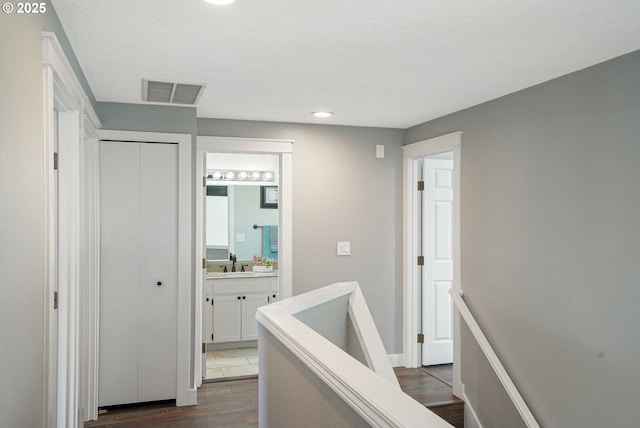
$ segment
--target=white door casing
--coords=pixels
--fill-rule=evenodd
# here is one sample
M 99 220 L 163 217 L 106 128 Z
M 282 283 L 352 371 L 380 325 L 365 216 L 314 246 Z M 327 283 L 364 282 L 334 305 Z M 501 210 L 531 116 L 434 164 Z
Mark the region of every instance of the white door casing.
M 200 169 L 195 176 L 196 230 L 195 237 L 196 241 L 195 246 L 196 253 L 194 269 L 195 275 L 195 295 L 201 300 L 206 279 L 206 269 L 202 269 L 202 259 L 206 257 L 204 237 L 205 210 L 203 206 L 205 199 L 202 195 L 202 180 L 205 175 L 206 167 L 206 153 L 265 154 L 275 154 L 279 156 L 279 170 L 280 174 L 278 210 L 279 214 L 279 288 L 277 294 L 283 298 L 290 297 L 292 293 L 292 226 L 293 222 L 292 211 L 292 168 L 293 140 L 276 140 L 270 139 L 199 136 L 197 139 L 196 164 Z M 203 306 L 196 303 L 195 326 L 194 336 L 198 342 L 202 336 L 203 320 Z M 201 384 L 205 358 L 198 358 L 194 373 L 197 387 Z
M 105 130 L 99 132 L 100 140 L 178 144 L 178 214 L 178 225 L 177 254 L 178 262 L 177 297 L 176 346 L 173 351 L 176 355 L 175 371 L 176 375 L 176 405 L 180 406 L 197 404 L 197 395 L 195 369 L 201 363 L 201 342 L 200 337 L 195 337 L 192 327 L 193 319 L 192 305 L 196 305 L 196 313 L 201 311 L 192 289 L 193 255 L 192 224 L 192 208 L 191 204 L 193 193 L 192 182 L 192 136 L 188 134 L 179 134 L 129 131 Z
M 418 367 L 421 363 L 421 348 L 417 342 L 420 324 L 420 317 L 422 302 L 420 298 L 420 282 L 422 271 L 415 261 L 421 253 L 421 235 L 420 231 L 421 201 L 416 190 L 416 181 L 421 177 L 422 159 L 428 156 L 453 151 L 453 231 L 453 288 L 462 288 L 460 276 L 460 185 L 462 142 L 462 131 L 403 146 L 403 198 L 404 202 L 403 217 L 403 235 L 404 247 L 403 270 L 403 307 L 404 319 L 403 357 L 400 362 L 407 367 Z M 453 323 L 453 378 L 454 394 L 462 396 L 464 387 L 460 378 L 460 322 L 458 313 L 454 308 Z
M 96 188 L 95 174 L 97 165 L 94 154 L 98 128 L 101 124 L 54 33 L 42 32 L 44 124 L 45 252 L 44 310 L 45 326 L 45 379 L 43 407 L 43 427 L 74 427 L 82 425 L 82 419 L 95 419 L 97 415 L 95 382 L 97 377 L 95 371 L 97 352 L 97 313 L 91 307 L 98 285 L 96 272 L 99 268 L 95 251 L 98 237 L 92 229 L 96 223 Z M 58 171 L 54 170 L 54 152 L 58 155 Z M 54 309 L 54 294 L 58 291 L 58 308 Z
M 424 260 L 422 271 L 422 331 L 424 335 L 424 343 L 422 347 L 422 366 L 453 363 L 453 332 L 452 301 L 449 293 L 453 280 L 453 254 L 452 231 L 453 196 L 453 160 L 443 159 L 435 159 L 427 157 L 423 162 L 423 180 L 424 184 L 422 217 L 423 221 L 422 233 L 423 237 L 422 243 Z

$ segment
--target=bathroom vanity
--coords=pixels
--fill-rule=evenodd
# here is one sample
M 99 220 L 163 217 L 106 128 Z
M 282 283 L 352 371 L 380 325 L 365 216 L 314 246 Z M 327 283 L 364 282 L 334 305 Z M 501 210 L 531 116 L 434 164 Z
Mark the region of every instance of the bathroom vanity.
M 257 323 L 254 316 L 258 307 L 277 301 L 278 297 L 278 273 L 276 271 L 267 273 L 243 272 L 208 273 L 204 291 L 203 310 L 204 327 L 203 332 L 204 343 L 227 343 L 257 340 Z

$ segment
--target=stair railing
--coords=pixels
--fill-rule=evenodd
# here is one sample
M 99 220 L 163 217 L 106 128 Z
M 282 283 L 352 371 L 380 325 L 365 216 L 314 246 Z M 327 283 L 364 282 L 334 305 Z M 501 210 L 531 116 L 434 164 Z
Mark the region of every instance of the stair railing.
M 342 421 L 339 426 L 363 426 L 363 423 L 376 428 L 453 428 L 450 424 L 401 390 L 359 286 L 356 282 L 345 282 L 327 286 L 262 307 L 257 310 L 260 357 L 259 362 L 259 426 L 300 426 L 298 415 L 304 415 L 306 426 L 328 427 L 337 425 L 332 423 L 333 419 L 340 420 L 334 413 L 343 408 L 342 403 L 352 409 L 358 417 Z M 344 322 L 345 333 L 350 321 L 355 331 L 348 339 L 360 348 L 363 355 L 360 361 L 349 353 L 350 345 L 338 345 L 328 338 L 330 332 L 325 331 L 326 322 L 335 326 Z M 309 390 L 317 387 L 321 393 L 308 400 Z M 348 296 L 348 304 L 344 306 L 330 304 Z M 283 381 L 281 369 L 286 366 L 287 380 Z M 306 318 L 300 315 L 314 310 L 314 316 Z M 319 387 L 322 384 L 329 388 L 330 393 Z M 287 401 L 280 399 L 268 399 L 275 397 L 287 397 Z
M 528 428 L 540 428 L 540 426 L 535 418 L 515 385 L 475 319 L 463 298 L 463 290 L 451 288 L 450 292 L 453 301 L 460 314 L 463 318 L 483 352 L 514 405 Z

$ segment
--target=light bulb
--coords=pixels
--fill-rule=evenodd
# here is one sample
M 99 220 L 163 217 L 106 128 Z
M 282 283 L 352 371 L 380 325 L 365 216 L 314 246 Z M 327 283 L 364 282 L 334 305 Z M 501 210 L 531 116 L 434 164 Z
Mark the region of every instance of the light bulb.
M 332 116 L 333 114 L 332 112 L 326 111 L 315 111 L 317 112 L 313 112 L 312 115 L 317 118 L 328 118 Z
M 234 3 L 235 0 L 204 0 L 205 2 L 216 5 L 228 5 Z

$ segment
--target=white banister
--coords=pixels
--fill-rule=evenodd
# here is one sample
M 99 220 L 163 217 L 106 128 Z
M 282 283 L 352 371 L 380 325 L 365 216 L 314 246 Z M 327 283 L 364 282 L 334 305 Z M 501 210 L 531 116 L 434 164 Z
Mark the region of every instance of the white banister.
M 530 428 L 539 428 L 540 426 L 504 367 L 462 297 L 462 290 L 458 289 L 451 289 L 450 292 L 453 301 L 460 314 L 463 318 L 493 369 L 526 425 Z
M 403 392 L 399 387 L 383 346 L 357 282 L 346 282 L 331 285 L 259 308 L 256 315 L 259 326 L 259 421 L 260 427 L 276 426 L 357 427 L 367 426 L 391 428 L 404 427 L 437 428 L 452 427 L 447 422 Z M 333 336 L 336 330 L 343 330 L 343 338 L 349 328 L 350 322 L 356 331 L 351 337 L 358 342 L 365 357 L 362 361 L 349 354 L 347 347 L 334 344 L 341 340 L 334 337 L 330 340 L 318 331 L 329 325 Z M 329 394 L 323 389 L 328 387 L 333 393 Z M 310 326 L 301 319 L 311 320 Z

